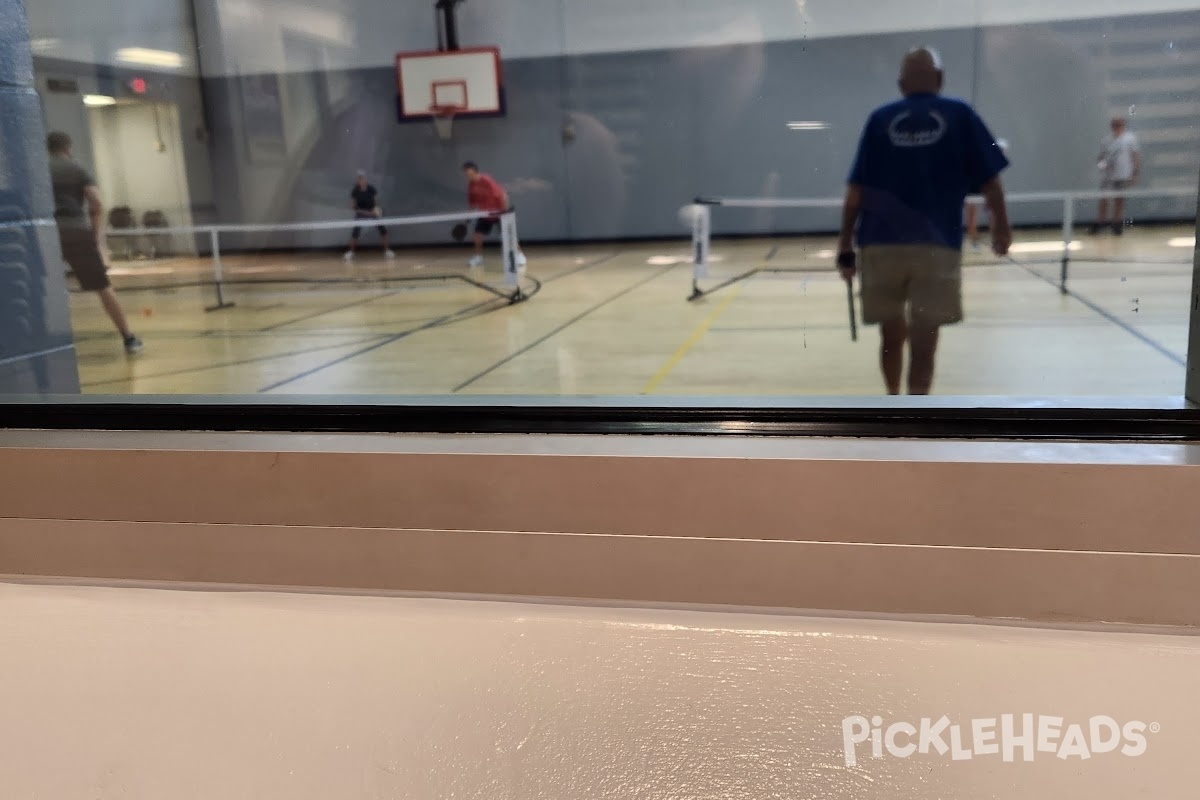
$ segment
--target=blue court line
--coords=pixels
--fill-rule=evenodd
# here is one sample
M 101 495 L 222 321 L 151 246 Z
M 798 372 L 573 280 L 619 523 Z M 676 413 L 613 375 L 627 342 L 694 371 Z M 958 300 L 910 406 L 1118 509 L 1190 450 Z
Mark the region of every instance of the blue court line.
M 1064 290 L 1067 295 L 1079 302 L 1103 318 L 1117 326 L 1181 367 L 1186 367 L 1186 359 L 1137 329 L 1107 310 L 1068 287 Z M 1007 255 L 1008 262 L 1020 267 L 1035 277 L 1045 282 L 1057 290 L 1061 287 L 1058 282 L 1045 276 L 1023 263 Z

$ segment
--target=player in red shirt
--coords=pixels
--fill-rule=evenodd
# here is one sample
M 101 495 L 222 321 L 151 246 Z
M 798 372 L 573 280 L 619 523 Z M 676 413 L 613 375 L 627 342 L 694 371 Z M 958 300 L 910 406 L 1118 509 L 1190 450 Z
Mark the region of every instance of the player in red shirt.
M 491 233 L 499 221 L 499 214 L 510 209 L 508 194 L 490 175 L 481 172 L 475 162 L 469 161 L 463 164 L 463 171 L 468 181 L 468 204 L 471 209 L 496 213 L 494 216 L 477 219 L 474 230 L 474 253 L 469 263 L 471 267 L 480 267 L 483 263 L 483 250 L 484 238 Z M 516 256 L 519 264 L 523 264 L 525 259 L 519 249 Z

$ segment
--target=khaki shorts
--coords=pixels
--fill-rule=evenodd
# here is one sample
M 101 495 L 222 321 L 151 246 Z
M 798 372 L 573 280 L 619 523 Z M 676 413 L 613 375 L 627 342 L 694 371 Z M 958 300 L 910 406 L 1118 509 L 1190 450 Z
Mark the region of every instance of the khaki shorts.
M 863 321 L 868 324 L 876 324 L 897 319 L 907 319 L 913 322 L 935 325 L 953 324 L 963 320 L 961 268 L 961 252 L 934 245 L 876 245 L 864 247 L 861 253 L 861 292 Z

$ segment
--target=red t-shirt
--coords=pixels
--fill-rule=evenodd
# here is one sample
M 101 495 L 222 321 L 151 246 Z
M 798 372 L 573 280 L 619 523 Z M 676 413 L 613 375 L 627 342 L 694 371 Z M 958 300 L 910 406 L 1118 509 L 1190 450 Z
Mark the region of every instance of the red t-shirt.
M 479 179 L 468 183 L 468 204 L 471 209 L 499 212 L 505 211 L 504 202 L 504 192 L 496 181 L 486 174 L 480 174 Z

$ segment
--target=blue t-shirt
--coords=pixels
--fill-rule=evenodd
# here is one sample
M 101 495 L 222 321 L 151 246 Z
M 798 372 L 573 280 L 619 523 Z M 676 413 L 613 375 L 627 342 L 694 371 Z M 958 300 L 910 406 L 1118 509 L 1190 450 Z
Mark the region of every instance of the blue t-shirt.
M 862 206 L 857 237 L 859 246 L 882 244 L 934 244 L 958 250 L 962 247 L 962 211 L 965 198 L 1008 166 L 1008 160 L 980 117 L 965 101 L 920 93 L 876 109 L 865 124 L 849 182 L 862 188 Z

